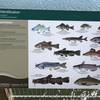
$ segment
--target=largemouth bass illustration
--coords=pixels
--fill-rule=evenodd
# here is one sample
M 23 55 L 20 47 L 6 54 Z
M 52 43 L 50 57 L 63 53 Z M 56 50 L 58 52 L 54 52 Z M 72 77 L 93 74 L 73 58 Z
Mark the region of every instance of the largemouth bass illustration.
M 63 38 L 63 40 L 70 41 L 76 41 L 74 42 L 78 41 L 80 42 L 84 41 L 82 40 L 87 41 L 87 37 L 83 38 L 83 36 L 78 36 L 80 37 L 71 37 Z
M 82 24 L 80 27 L 83 29 L 88 29 L 92 27 L 91 25 L 87 24 Z
M 96 50 L 92 48 L 87 52 L 82 55 L 89 56 L 94 57 L 92 56 L 100 57 L 100 50 Z
M 32 31 L 36 31 L 38 33 L 49 33 L 50 31 L 50 27 L 47 27 L 43 25 L 39 24 L 32 28 Z
M 46 77 L 35 79 L 33 81 L 34 84 L 50 84 L 48 83 L 53 84 L 57 84 L 62 85 L 64 83 L 69 83 L 69 77 L 67 77 L 61 78 L 63 77 L 52 78 L 52 75 L 51 74 Z
M 74 30 L 74 26 L 69 26 L 67 23 L 66 25 L 63 23 L 62 23 L 59 25 L 55 27 L 62 30 L 67 30 L 71 29 Z
M 95 37 L 91 39 L 92 42 L 100 44 L 100 37 Z
M 52 44 L 52 42 L 50 40 L 49 42 L 43 41 L 44 42 L 40 42 L 34 46 L 37 48 L 41 48 L 42 50 L 47 49 L 52 50 L 52 48 L 57 48 L 58 49 L 59 48 L 59 44 Z
M 55 55 L 59 55 L 67 57 L 68 56 L 74 56 L 75 55 L 80 56 L 80 50 L 75 51 L 71 50 L 66 50 L 66 48 L 63 49 L 58 51 L 55 51 L 54 53 Z
M 81 78 L 75 81 L 74 83 L 80 85 L 90 86 L 95 85 L 99 85 L 100 84 L 100 80 L 93 78 L 89 75 L 87 77 Z
M 61 68 L 66 68 L 66 63 L 53 62 L 42 62 L 44 63 L 36 64 L 35 66 L 40 69 L 51 68 L 58 68 L 63 67 Z
M 82 62 L 82 63 L 78 65 L 74 65 L 73 68 L 84 69 L 92 71 L 96 71 L 99 67 L 100 69 L 100 65 L 92 64 L 85 64 L 85 62 Z

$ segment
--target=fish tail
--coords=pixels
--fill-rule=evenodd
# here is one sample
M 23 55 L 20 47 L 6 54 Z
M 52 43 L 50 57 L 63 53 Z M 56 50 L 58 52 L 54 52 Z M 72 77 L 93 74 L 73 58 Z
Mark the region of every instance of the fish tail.
M 50 27 L 47 27 L 48 31 L 50 31 Z
M 74 26 L 69 27 L 74 30 Z
M 57 45 L 54 47 L 59 48 L 59 44 L 55 44 Z
M 65 82 L 68 83 L 69 81 L 69 77 L 66 77 L 62 79 L 64 83 Z
M 77 53 L 75 54 L 80 56 L 80 50 L 78 50 L 74 53 Z
M 86 41 L 87 41 L 87 37 L 83 39 L 85 40 Z
M 98 68 L 100 68 L 100 65 L 97 65 Z
M 61 67 L 66 68 L 66 63 L 62 63 L 61 66 Z

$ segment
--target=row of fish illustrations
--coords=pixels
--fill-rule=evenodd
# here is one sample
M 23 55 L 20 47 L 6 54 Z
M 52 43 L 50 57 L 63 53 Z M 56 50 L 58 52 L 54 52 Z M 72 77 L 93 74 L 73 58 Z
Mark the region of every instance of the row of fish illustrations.
M 51 41 L 47 42 L 45 41 L 43 41 L 38 43 L 34 46 L 37 48 L 41 48 L 43 50 L 47 48 L 47 49 L 52 50 L 52 48 L 59 48 L 59 44 L 52 44 L 52 42 Z M 80 37 L 72 37 L 64 38 L 62 39 L 68 41 L 72 41 L 76 42 L 77 41 L 81 42 L 84 41 L 82 40 L 87 41 L 87 37 L 83 38 L 83 36 L 78 36 Z M 93 41 L 92 42 L 100 44 L 100 37 L 95 37 L 93 38 L 89 41 Z
M 54 52 L 55 55 L 59 55 L 67 57 L 68 56 L 72 56 L 76 55 L 80 56 L 80 52 L 82 51 L 78 50 L 76 51 L 70 50 L 66 50 L 66 48 L 59 50 Z M 42 50 L 47 49 L 52 50 L 52 48 L 56 48 L 59 49 L 59 44 L 52 44 L 51 40 L 50 42 L 42 41 L 44 42 L 40 42 L 34 46 L 37 48 L 41 48 Z M 94 49 L 92 48 L 87 52 L 82 55 L 91 56 L 95 56 L 100 57 L 100 50 L 95 51 L 97 50 Z
M 51 74 L 46 77 L 35 79 L 33 81 L 34 84 L 54 84 L 52 85 L 56 84 L 61 85 L 64 83 L 69 83 L 70 80 L 69 77 L 67 77 L 61 78 L 63 77 L 52 78 L 52 75 Z M 75 81 L 74 84 L 87 86 L 98 85 L 100 84 L 100 80 L 94 78 L 89 75 L 86 77 L 80 78 Z
M 51 29 L 50 31 L 50 27 L 46 27 L 45 25 L 39 24 L 35 26 L 32 28 L 32 31 L 36 31 L 38 33 L 50 33 Z M 63 30 L 67 30 L 67 31 L 71 29 L 72 30 L 74 30 L 74 26 L 71 26 L 67 24 L 61 23 L 61 24 L 56 26 L 57 29 Z M 83 30 L 92 28 L 92 26 L 88 24 L 84 23 L 86 24 L 82 24 L 80 27 L 82 30 L 83 28 Z M 98 26 L 97 30 L 100 31 L 100 26 Z
M 52 62 L 41 62 L 43 63 L 36 64 L 35 67 L 40 69 L 44 69 L 48 68 L 53 69 L 51 68 L 56 69 L 63 68 L 67 68 L 66 63 Z M 81 69 L 79 70 L 83 69 L 93 71 L 95 71 L 100 68 L 100 65 L 92 64 L 85 64 L 84 60 L 81 64 L 75 65 L 74 64 L 73 68 Z

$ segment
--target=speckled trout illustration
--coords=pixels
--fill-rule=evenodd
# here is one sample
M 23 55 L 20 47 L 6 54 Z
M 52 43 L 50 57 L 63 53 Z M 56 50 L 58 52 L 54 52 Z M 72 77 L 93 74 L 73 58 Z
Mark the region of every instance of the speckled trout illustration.
M 80 63 L 82 64 L 74 65 L 73 68 L 84 69 L 88 70 L 95 71 L 99 68 L 100 68 L 100 65 L 92 64 L 85 64 L 85 62 Z
M 75 51 L 71 50 L 66 50 L 66 48 L 63 48 L 65 49 L 59 50 L 54 52 L 55 55 L 66 56 L 64 57 L 70 56 L 74 56 L 75 55 L 80 56 L 80 50 Z
M 37 48 L 41 48 L 42 50 L 47 49 L 52 50 L 52 48 L 57 48 L 58 49 L 59 48 L 59 44 L 52 44 L 52 42 L 50 40 L 49 42 L 43 41 L 44 42 L 40 42 L 34 46 Z
M 95 85 L 99 85 L 100 84 L 100 80 L 93 78 L 89 75 L 87 77 L 81 78 L 77 80 L 74 82 L 75 84 L 88 86 Z
M 78 41 L 80 42 L 84 41 L 82 40 L 87 41 L 87 37 L 83 38 L 83 36 L 78 36 L 80 37 L 71 37 L 63 38 L 63 40 L 70 41 L 76 41 L 74 42 Z
M 87 52 L 82 55 L 89 56 L 94 57 L 92 56 L 100 57 L 100 50 L 96 50 L 92 48 Z

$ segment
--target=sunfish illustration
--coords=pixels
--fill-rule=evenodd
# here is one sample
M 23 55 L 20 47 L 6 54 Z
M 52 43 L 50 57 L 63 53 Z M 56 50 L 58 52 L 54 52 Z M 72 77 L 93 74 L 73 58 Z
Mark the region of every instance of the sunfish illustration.
M 75 84 L 87 86 L 98 85 L 100 84 L 100 80 L 93 78 L 89 75 L 87 77 L 81 78 L 77 80 L 74 82 Z
M 87 52 L 82 55 L 89 56 L 94 57 L 92 56 L 100 57 L 100 50 L 96 50 L 92 48 Z
M 34 84 L 49 84 L 49 83 L 54 85 L 55 84 L 62 85 L 64 83 L 69 83 L 69 77 L 67 77 L 61 78 L 63 77 L 52 78 L 52 74 L 51 74 L 46 77 L 35 79 L 33 81 Z
M 71 37 L 63 38 L 63 40 L 70 41 L 77 41 L 81 42 L 84 41 L 82 40 L 87 41 L 87 37 L 83 38 L 83 36 L 78 36 L 80 37 Z
M 87 24 L 82 24 L 80 27 L 83 29 L 87 29 L 91 28 L 91 25 Z
M 85 64 L 85 62 L 82 62 L 82 63 L 78 65 L 74 65 L 73 68 L 84 69 L 92 71 L 96 71 L 99 67 L 100 69 L 100 65 L 92 64 Z
M 95 37 L 91 39 L 92 42 L 100 44 L 100 37 Z
M 67 68 L 66 65 L 66 63 L 53 62 L 43 62 L 39 64 L 36 64 L 35 66 L 40 69 L 51 68 L 58 68 L 62 67 L 63 68 Z
M 39 24 L 32 28 L 32 31 L 36 31 L 38 33 L 49 33 L 50 31 L 50 27 L 47 27 L 43 25 Z
M 52 48 L 57 48 L 58 49 L 59 48 L 59 44 L 52 44 L 52 42 L 50 40 L 49 42 L 43 41 L 44 42 L 40 42 L 34 46 L 37 48 L 41 48 L 42 50 L 47 49 L 52 50 Z
M 55 51 L 54 53 L 55 55 L 59 55 L 67 57 L 68 56 L 72 56 L 76 55 L 80 56 L 80 50 L 74 51 L 70 50 L 66 50 L 66 48 L 63 49 L 58 51 Z
M 69 26 L 67 23 L 66 25 L 63 23 L 62 23 L 59 25 L 55 27 L 62 30 L 67 30 L 71 29 L 74 30 L 74 26 Z

